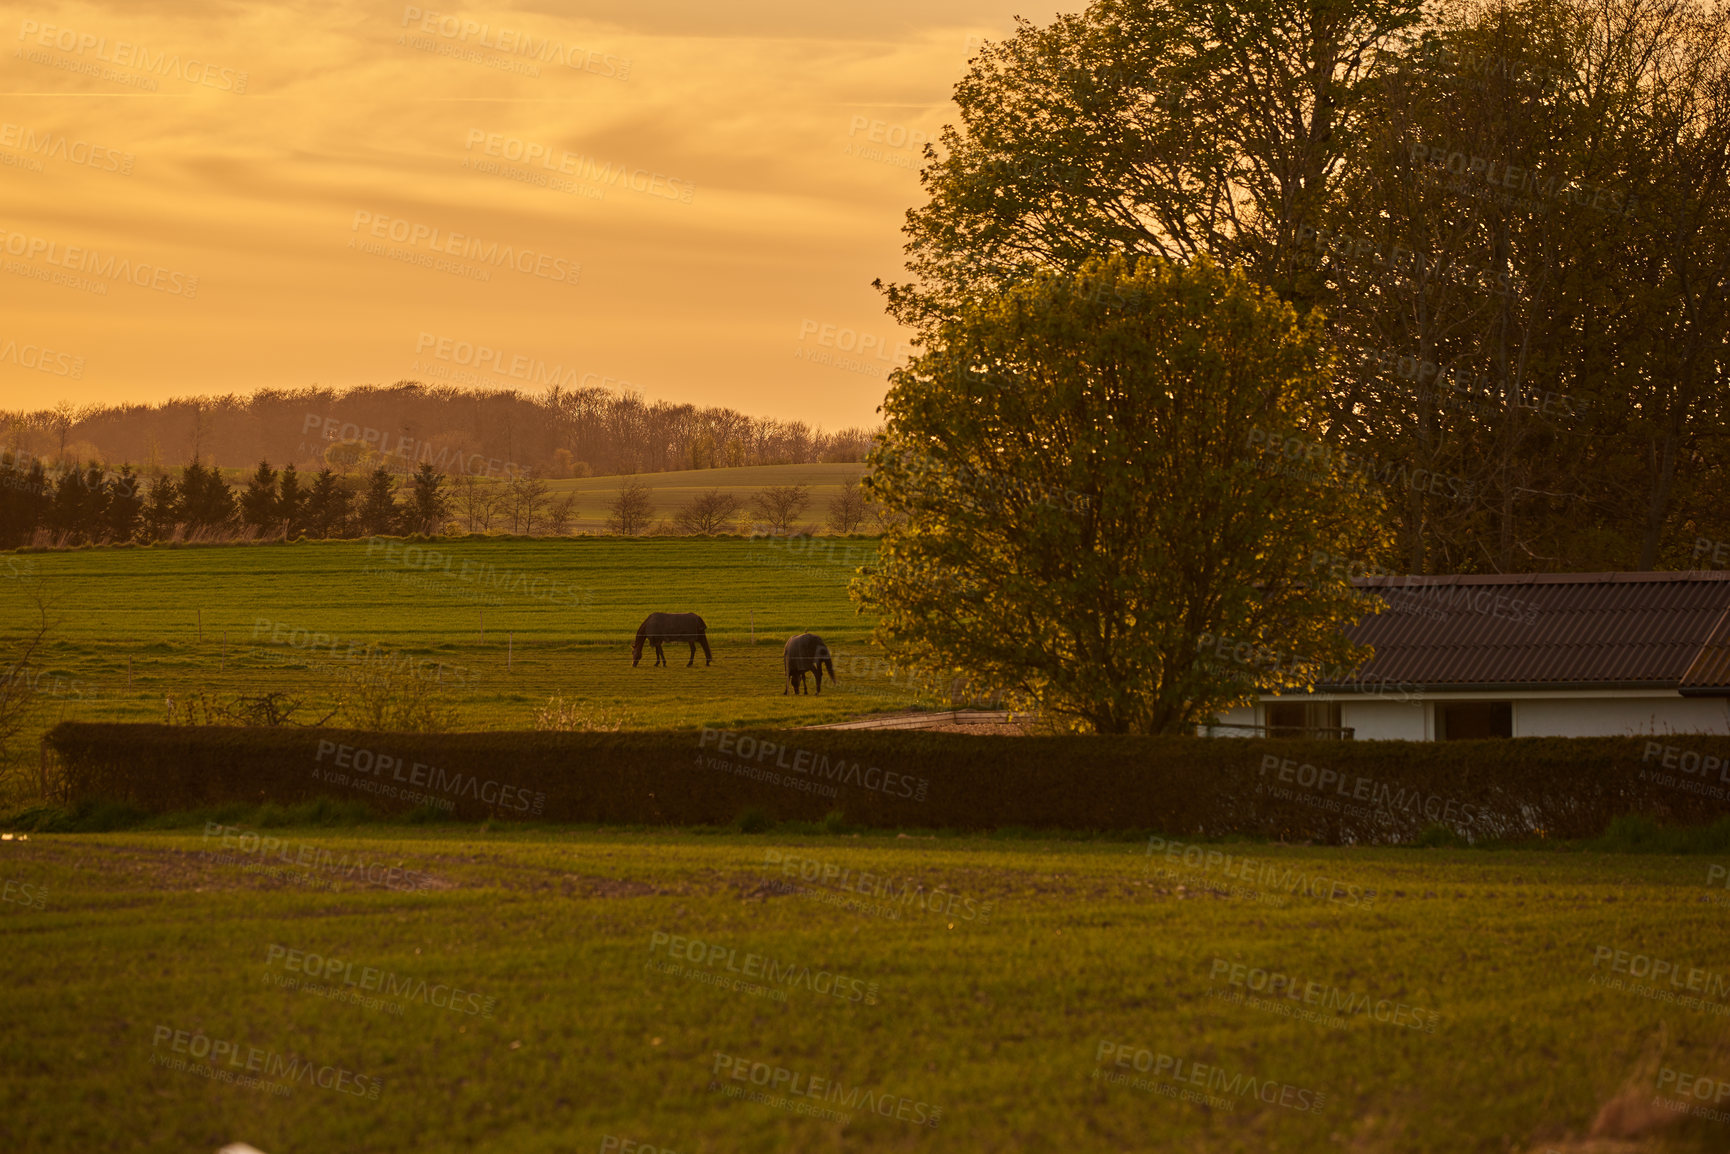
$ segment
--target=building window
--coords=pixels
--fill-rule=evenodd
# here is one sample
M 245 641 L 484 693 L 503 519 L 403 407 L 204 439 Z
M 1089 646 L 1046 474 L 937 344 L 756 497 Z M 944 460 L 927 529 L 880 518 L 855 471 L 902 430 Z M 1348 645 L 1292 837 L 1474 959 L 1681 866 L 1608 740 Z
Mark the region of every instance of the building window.
M 1288 702 L 1268 702 L 1265 707 L 1265 730 L 1268 737 L 1327 739 L 1348 736 L 1340 729 L 1340 706 L 1338 702 L 1292 701 Z
M 1438 740 L 1469 740 L 1512 737 L 1512 702 L 1443 702 L 1436 705 L 1436 736 Z

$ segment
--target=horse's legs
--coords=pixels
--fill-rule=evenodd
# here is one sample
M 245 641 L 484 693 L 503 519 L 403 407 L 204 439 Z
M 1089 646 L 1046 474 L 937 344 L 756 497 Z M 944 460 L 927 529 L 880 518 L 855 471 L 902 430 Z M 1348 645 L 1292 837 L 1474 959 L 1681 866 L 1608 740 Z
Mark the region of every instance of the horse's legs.
M 687 665 L 688 668 L 694 666 L 694 657 L 697 650 L 695 641 L 689 641 L 690 655 Z
M 655 639 L 653 643 L 656 656 L 656 660 L 655 664 L 658 666 L 667 664 L 661 640 Z

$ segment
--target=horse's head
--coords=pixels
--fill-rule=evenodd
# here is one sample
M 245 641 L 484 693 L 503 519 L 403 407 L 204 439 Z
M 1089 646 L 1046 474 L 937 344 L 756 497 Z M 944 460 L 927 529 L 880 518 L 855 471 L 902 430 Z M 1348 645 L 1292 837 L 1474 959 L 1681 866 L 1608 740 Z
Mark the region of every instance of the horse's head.
M 635 638 L 632 646 L 633 668 L 639 664 L 644 644 L 644 637 L 640 632 Z

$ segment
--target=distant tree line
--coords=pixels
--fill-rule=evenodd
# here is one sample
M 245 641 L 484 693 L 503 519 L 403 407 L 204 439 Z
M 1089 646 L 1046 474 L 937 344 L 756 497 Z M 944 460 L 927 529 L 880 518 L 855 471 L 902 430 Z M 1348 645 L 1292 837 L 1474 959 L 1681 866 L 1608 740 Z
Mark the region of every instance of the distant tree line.
M 111 471 L 96 463 L 53 470 L 42 459 L 0 452 L 0 548 L 169 541 L 337 539 L 384 535 L 506 532 L 527 535 L 562 535 L 570 532 L 576 515 L 575 495 L 555 496 L 546 480 L 527 472 L 500 479 L 446 474 L 425 463 L 405 480 L 381 465 L 358 479 L 326 467 L 307 478 L 293 463 L 278 469 L 263 461 L 238 489 L 217 468 L 198 462 L 146 479 L 127 464 Z M 607 532 L 629 536 L 647 533 L 705 535 L 740 532 L 794 533 L 810 499 L 805 485 L 763 487 L 748 502 L 715 488 L 690 500 L 669 519 L 655 520 L 651 487 L 633 480 L 608 505 Z M 829 503 L 827 523 L 835 532 L 853 533 L 872 521 L 882 529 L 882 509 L 867 504 L 857 481 L 848 483 Z
M 0 412 L 0 449 L 46 458 L 58 467 L 81 461 L 130 462 L 149 473 L 197 462 L 239 469 L 259 460 L 288 462 L 307 475 L 328 467 L 340 475 L 364 476 L 380 466 L 404 476 L 426 463 L 448 474 L 506 477 L 529 472 L 553 478 L 760 465 L 863 461 L 874 431 L 857 427 L 829 433 L 801 422 L 751 417 L 728 408 L 644 401 L 640 396 L 601 388 L 551 389 L 538 397 L 509 390 L 479 390 L 401 382 L 393 386 L 344 389 L 263 390 L 250 395 L 173 399 L 163 403 L 77 407 L 65 402 L 51 409 Z
M 443 531 L 450 519 L 453 499 L 446 476 L 425 465 L 404 486 L 391 471 L 378 467 L 358 485 L 327 467 L 305 482 L 292 464 L 278 471 L 264 462 L 238 493 L 216 468 L 195 461 L 175 473 L 164 472 L 146 482 L 129 464 L 110 471 L 96 464 L 51 471 L 42 460 L 0 453 L 0 547 L 12 548 L 35 543 L 71 545 L 175 540 L 328 538 Z M 537 482 L 544 507 L 546 483 Z

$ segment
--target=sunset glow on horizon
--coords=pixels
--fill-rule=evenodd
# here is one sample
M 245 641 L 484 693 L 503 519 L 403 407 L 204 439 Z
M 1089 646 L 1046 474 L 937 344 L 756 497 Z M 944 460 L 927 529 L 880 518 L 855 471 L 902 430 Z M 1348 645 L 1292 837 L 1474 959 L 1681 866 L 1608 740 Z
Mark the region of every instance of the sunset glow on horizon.
M 526 390 L 594 385 L 834 427 L 875 423 L 887 372 L 908 348 L 870 282 L 901 277 L 902 214 L 920 200 L 921 144 L 955 116 L 948 96 L 978 43 L 1012 31 L 1011 9 L 959 2 L 828 11 L 790 4 L 636 6 L 607 3 L 463 6 L 226 4 L 15 6 L 5 23 L 6 112 L 0 115 L 0 177 L 8 191 L 0 297 L 0 408 L 23 409 L 407 381 Z

